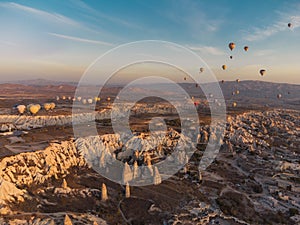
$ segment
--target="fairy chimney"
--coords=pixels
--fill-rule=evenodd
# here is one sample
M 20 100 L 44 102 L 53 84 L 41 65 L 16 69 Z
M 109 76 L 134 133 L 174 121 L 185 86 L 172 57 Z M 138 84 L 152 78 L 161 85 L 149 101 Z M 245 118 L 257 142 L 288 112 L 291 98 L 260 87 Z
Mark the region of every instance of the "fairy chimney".
M 67 189 L 68 187 L 67 183 L 65 179 L 63 179 L 62 186 L 63 189 Z
M 133 179 L 136 179 L 140 177 L 141 173 L 140 169 L 136 160 L 133 165 Z
M 106 201 L 108 198 L 106 185 L 104 183 L 102 184 L 101 199 L 102 201 Z
M 202 173 L 203 172 L 199 171 L 198 176 L 199 181 L 201 184 L 202 180 Z
M 73 225 L 73 224 L 69 216 L 66 214 L 64 220 L 64 225 Z
M 153 176 L 153 169 L 152 164 L 150 159 L 147 160 L 147 165 L 148 171 L 149 171 L 151 176 Z
M 130 198 L 130 187 L 128 183 L 126 183 L 125 192 L 125 196 L 126 198 Z
M 122 180 L 125 185 L 126 183 L 131 181 L 133 176 L 131 169 L 127 162 L 125 162 L 122 176 Z
M 155 185 L 156 185 L 160 184 L 162 180 L 161 181 L 161 176 L 157 167 L 154 167 L 153 183 Z
M 189 158 L 186 154 L 185 161 L 185 165 L 183 169 L 184 169 L 184 173 L 187 173 L 189 168 Z

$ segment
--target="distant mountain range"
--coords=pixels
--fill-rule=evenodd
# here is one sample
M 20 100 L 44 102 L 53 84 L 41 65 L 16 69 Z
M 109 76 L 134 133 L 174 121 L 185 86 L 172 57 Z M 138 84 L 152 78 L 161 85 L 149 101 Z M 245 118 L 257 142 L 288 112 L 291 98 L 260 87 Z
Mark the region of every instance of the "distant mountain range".
M 0 82 L 0 84 L 18 84 L 32 86 L 48 86 L 50 85 L 55 86 L 66 85 L 73 86 L 77 86 L 77 82 L 58 81 L 49 80 L 45 79 L 31 79 L 33 80 L 28 80 L 12 81 Z
M 286 107 L 300 109 L 300 85 L 283 83 L 277 83 L 246 80 L 238 83 L 235 81 L 226 81 L 223 83 L 219 83 L 224 95 L 225 99 L 230 102 L 237 102 L 237 104 L 245 107 L 259 105 L 267 105 L 273 107 Z M 13 81 L 0 84 L 0 96 L 16 96 L 20 94 L 27 96 L 33 96 L 37 94 L 43 94 L 48 96 L 65 95 L 72 96 L 76 90 L 77 84 L 76 82 L 53 81 L 44 79 L 38 79 L 34 80 Z M 176 95 L 178 90 L 174 90 L 174 87 L 169 84 L 164 84 L 152 84 L 138 85 L 130 88 L 131 92 L 138 96 L 140 93 L 144 93 L 144 88 L 154 85 L 161 97 L 164 93 L 167 95 Z M 190 96 L 194 96 L 196 98 L 205 98 L 201 88 L 192 83 L 180 83 L 179 85 L 188 92 Z M 102 89 L 102 95 L 112 97 L 116 96 L 122 88 L 122 86 L 114 85 L 109 85 Z M 87 85 L 82 88 L 88 97 L 90 93 L 96 93 L 92 90 L 100 90 L 97 86 Z M 209 90 L 212 90 L 214 83 L 207 83 L 202 85 Z M 279 94 L 282 98 L 277 98 Z

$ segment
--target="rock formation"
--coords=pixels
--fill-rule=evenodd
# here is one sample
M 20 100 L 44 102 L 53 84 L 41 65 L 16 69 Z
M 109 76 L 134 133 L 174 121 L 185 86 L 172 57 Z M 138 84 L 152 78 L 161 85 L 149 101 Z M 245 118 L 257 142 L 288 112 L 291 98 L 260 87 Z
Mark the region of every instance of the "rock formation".
M 21 190 L 16 187 L 13 183 L 7 181 L 0 177 L 0 204 L 4 203 L 4 201 L 12 202 L 13 201 L 24 201 L 23 197 L 25 193 L 25 190 Z
M 127 162 L 125 162 L 122 176 L 122 182 L 125 184 L 131 181 L 133 177 L 133 175 L 130 167 Z
M 68 187 L 67 183 L 65 179 L 63 179 L 62 186 L 63 189 L 67 189 Z
M 128 183 L 126 183 L 125 192 L 125 196 L 126 198 L 130 198 L 130 187 Z
M 73 224 L 69 216 L 68 217 L 67 213 L 64 219 L 64 225 L 73 225 Z
M 135 161 L 133 165 L 133 179 L 137 179 L 140 178 L 141 174 L 140 168 L 139 167 L 137 161 Z
M 162 181 L 161 176 L 157 167 L 155 165 L 154 167 L 154 171 L 153 180 L 153 184 L 156 185 L 160 184 Z
M 108 199 L 107 189 L 105 184 L 103 182 L 101 192 L 101 200 L 103 201 L 107 201 Z

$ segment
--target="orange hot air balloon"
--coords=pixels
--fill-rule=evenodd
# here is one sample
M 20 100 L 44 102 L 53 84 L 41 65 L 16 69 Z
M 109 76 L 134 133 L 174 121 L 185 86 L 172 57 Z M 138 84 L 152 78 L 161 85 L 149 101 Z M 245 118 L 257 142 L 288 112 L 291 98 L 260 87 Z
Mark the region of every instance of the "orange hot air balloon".
M 57 105 L 53 102 L 51 102 L 50 105 L 50 110 L 53 110 L 56 106 Z
M 261 69 L 260 71 L 260 75 L 263 76 L 265 75 L 266 71 L 265 69 Z
M 235 48 L 235 43 L 231 42 L 232 43 L 228 43 L 230 44 L 228 45 L 231 51 Z
M 226 65 L 222 65 L 222 69 L 225 70 L 227 69 L 227 66 Z
M 39 111 L 41 108 L 42 107 L 38 104 L 30 104 L 29 106 L 29 110 L 32 115 L 36 115 Z
M 51 108 L 51 104 L 49 103 L 44 103 L 44 105 L 43 106 L 46 111 L 49 111 Z

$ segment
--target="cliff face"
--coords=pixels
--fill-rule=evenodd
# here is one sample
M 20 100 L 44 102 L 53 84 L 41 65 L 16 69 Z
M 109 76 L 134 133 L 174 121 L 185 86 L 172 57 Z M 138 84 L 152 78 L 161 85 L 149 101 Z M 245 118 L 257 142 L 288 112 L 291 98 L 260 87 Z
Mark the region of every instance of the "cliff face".
M 56 143 L 51 143 L 49 147 L 44 150 L 33 152 L 27 153 L 23 153 L 13 156 L 7 157 L 2 159 L 0 163 L 0 176 L 6 181 L 13 183 L 19 187 L 28 186 L 34 183 L 37 184 L 42 183 L 46 180 L 54 176 L 55 177 L 66 174 L 71 167 L 76 166 L 80 167 L 85 165 L 83 157 L 79 155 L 76 149 L 75 145 L 73 141 L 65 141 L 60 144 Z
M 5 204 L 5 202 L 20 201 L 24 201 L 23 197 L 22 197 L 26 191 L 18 189 L 14 184 L 8 181 L 7 181 L 0 177 L 0 204 Z
M 108 118 L 108 113 L 104 110 L 100 112 L 88 113 L 82 113 L 71 115 L 60 115 L 54 116 L 56 115 L 50 116 L 52 115 L 46 116 L 30 116 L 24 115 L 20 116 L 16 115 L 0 115 L 0 131 L 3 132 L 11 130 L 27 130 L 44 127 L 51 126 L 56 126 L 71 125 L 72 123 L 77 124 L 88 122 L 96 120 L 104 119 Z

